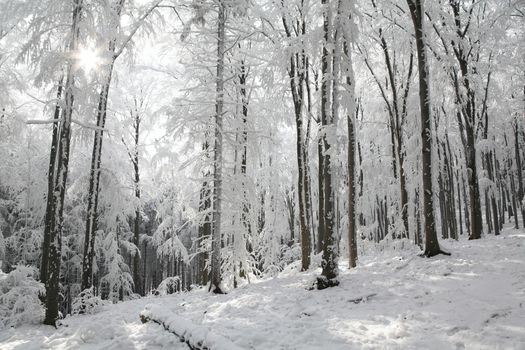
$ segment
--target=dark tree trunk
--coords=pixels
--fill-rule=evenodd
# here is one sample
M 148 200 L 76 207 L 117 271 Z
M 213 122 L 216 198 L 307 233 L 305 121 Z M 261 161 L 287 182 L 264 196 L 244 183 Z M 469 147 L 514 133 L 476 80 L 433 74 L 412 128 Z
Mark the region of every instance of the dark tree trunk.
M 201 243 L 206 239 L 211 239 L 211 212 L 210 214 L 212 203 L 211 196 L 212 194 L 209 182 L 204 180 L 200 191 L 199 212 L 203 216 L 198 228 L 198 239 L 201 250 L 198 260 L 199 282 L 203 285 L 207 285 L 209 277 L 209 270 L 206 266 L 206 262 L 209 258 L 209 253 Z M 203 151 L 207 160 L 210 156 L 209 143 L 206 141 L 203 145 Z M 209 178 L 210 173 L 208 172 L 204 175 L 205 179 Z
M 62 247 L 63 213 L 69 163 L 71 132 L 71 123 L 73 111 L 74 95 L 74 85 L 75 81 L 73 64 L 69 64 L 68 69 L 65 88 L 65 107 L 60 125 L 59 148 L 57 155 L 56 180 L 53 193 L 53 197 L 52 216 L 51 228 L 49 236 L 49 249 L 48 272 L 47 280 L 45 281 L 46 287 L 46 311 L 44 324 L 55 326 L 55 323 L 59 315 L 60 279 L 60 271 Z M 71 39 L 68 49 L 73 52 L 78 49 L 79 31 L 82 9 L 82 0 L 75 0 L 73 5 Z
M 454 239 L 458 240 L 458 222 L 456 219 L 456 212 L 455 191 L 453 163 L 453 155 L 451 151 L 450 143 L 448 133 L 445 135 L 446 145 L 445 153 L 446 155 L 447 165 L 448 187 L 449 191 L 448 196 L 449 201 L 448 205 L 450 221 L 449 223 L 450 227 L 450 231 Z
M 454 54 L 458 62 L 461 75 L 460 79 L 455 68 L 452 74 L 458 107 L 457 118 L 464 150 L 467 173 L 469 204 L 470 202 L 470 221 L 469 239 L 479 239 L 483 230 L 482 223 L 482 212 L 480 198 L 479 182 L 478 178 L 476 160 L 476 119 L 477 115 L 476 110 L 475 93 L 470 84 L 469 67 L 469 59 L 471 52 L 467 52 L 461 42 L 466 42 L 468 38 L 467 33 L 471 17 L 469 16 L 468 22 L 463 29 L 460 17 L 461 5 L 459 1 L 449 1 L 454 15 L 454 21 L 456 33 L 460 42 L 451 41 L 454 49 Z M 466 95 L 461 91 L 463 87 L 466 92 Z
M 317 246 L 317 253 L 322 252 L 324 244 L 325 230 L 325 220 L 324 197 L 324 185 L 323 180 L 324 158 L 324 154 L 322 138 L 319 136 L 317 148 L 318 152 L 318 223 Z M 319 125 L 319 130 L 322 130 L 321 125 Z
M 289 247 L 290 246 L 295 243 L 295 210 L 293 202 L 294 202 L 294 195 L 293 186 L 291 191 L 287 190 L 285 200 L 288 211 L 288 221 L 290 233 L 290 239 L 288 243 Z
M 457 182 L 456 184 L 457 188 L 457 206 L 459 214 L 459 234 L 463 236 L 463 220 L 462 207 L 460 179 L 459 172 L 460 172 L 459 168 L 456 172 L 456 176 Z M 456 166 L 458 166 L 458 162 L 456 157 Z
M 430 107 L 430 95 L 428 83 L 428 65 L 426 55 L 426 49 L 424 39 L 423 25 L 424 17 L 423 5 L 421 0 L 407 0 L 411 15 L 414 27 L 416 41 L 418 61 L 419 79 L 419 88 L 421 115 L 422 167 L 423 212 L 424 218 L 425 248 L 424 254 L 429 257 L 439 254 L 441 252 L 435 228 L 433 202 L 432 179 L 432 161 L 431 157 L 432 153 L 431 120 Z
M 467 229 L 467 233 L 470 237 L 471 228 L 470 223 L 470 213 L 467 194 L 467 189 L 466 191 L 467 186 L 466 182 L 462 173 L 461 178 L 462 187 L 463 195 L 463 201 L 464 205 L 463 207 L 464 211 L 465 223 Z
M 302 79 L 299 79 L 299 85 L 295 86 L 296 76 L 291 73 L 290 76 L 291 85 L 294 102 L 295 117 L 296 123 L 297 145 L 296 149 L 297 153 L 298 171 L 298 192 L 299 214 L 300 231 L 301 235 L 302 266 L 301 270 L 306 271 L 310 265 L 310 257 L 311 247 L 310 230 L 307 218 L 306 191 L 307 186 L 305 170 L 306 159 L 304 159 L 305 153 L 304 149 L 305 145 L 303 130 L 302 112 L 303 100 L 303 83 Z M 295 73 L 295 65 L 292 58 L 291 68 L 290 71 Z
M 455 195 L 454 176 L 452 158 L 452 156 L 448 134 L 445 135 L 446 145 L 444 142 L 443 145 L 444 158 L 446 181 L 446 188 L 447 190 L 446 195 L 447 201 L 446 205 L 446 209 L 448 220 L 448 228 L 451 238 L 458 240 L 458 227 L 456 219 Z
M 225 32 L 226 16 L 226 3 L 222 0 L 218 4 L 218 21 L 217 34 L 216 97 L 214 155 L 214 167 L 213 206 L 212 235 L 211 270 L 210 282 L 209 290 L 217 294 L 223 294 L 221 287 L 222 277 L 221 269 L 222 261 L 221 254 L 222 236 L 221 232 L 222 196 L 222 173 L 223 135 L 222 137 L 223 127 L 224 87 L 224 74 L 225 54 L 226 50 L 225 43 L 226 36 Z
M 515 178 L 513 174 L 511 172 L 510 177 L 511 186 L 512 200 L 512 211 L 515 223 L 515 229 L 519 229 L 518 208 L 517 190 L 516 189 Z
M 495 186 L 497 186 L 495 190 L 499 193 L 498 198 L 498 208 L 499 230 L 501 231 L 505 222 L 505 202 L 506 204 L 505 192 L 503 189 L 503 183 L 500 163 L 496 157 L 496 152 L 492 152 L 492 163 L 494 166 L 496 182 Z
M 420 204 L 419 189 L 417 189 L 415 195 L 415 206 L 416 228 L 415 243 L 421 248 L 423 248 L 423 244 L 421 228 L 421 217 Z
M 437 135 L 437 120 L 436 123 L 436 142 L 438 158 L 439 173 L 438 178 L 439 194 L 438 194 L 440 210 L 441 232 L 443 239 L 449 239 L 449 234 L 447 221 L 446 208 L 446 190 L 445 181 L 446 183 L 445 174 L 445 169 L 444 162 L 442 158 L 441 153 L 442 147 Z
M 303 123 L 303 112 L 305 104 L 305 84 L 309 84 L 306 80 L 305 69 L 307 69 L 307 59 L 304 49 L 296 53 L 292 52 L 289 62 L 288 73 L 290 80 L 290 86 L 294 108 L 296 132 L 296 148 L 298 172 L 297 188 L 298 192 L 299 221 L 301 240 L 301 270 L 306 271 L 310 265 L 311 243 L 311 229 L 309 219 L 309 193 L 307 148 L 307 141 L 305 135 Z M 306 35 L 306 25 L 303 17 L 296 20 L 297 24 L 295 30 L 299 30 L 301 35 Z M 282 21 L 285 32 L 288 38 L 292 37 L 294 31 L 290 26 L 285 16 L 283 16 Z
M 497 183 L 496 179 L 494 175 L 494 167 L 492 161 L 492 151 L 485 153 L 485 164 L 489 180 L 491 181 L 491 188 L 487 189 L 486 204 L 485 204 L 488 212 L 488 216 L 491 216 L 491 228 L 496 236 L 500 234 L 500 228 L 496 198 L 497 188 Z
M 84 251 L 82 269 L 82 281 L 81 288 L 82 290 L 90 288 L 93 284 L 93 262 L 95 254 L 95 237 L 97 229 L 98 209 L 98 202 L 100 186 L 101 161 L 102 153 L 103 136 L 107 112 L 107 102 L 112 73 L 113 64 L 111 64 L 106 82 L 101 91 L 99 97 L 97 116 L 97 128 L 95 131 L 94 142 L 92 152 L 90 175 L 88 195 L 88 204 L 85 235 L 84 238 Z
M 356 219 L 355 216 L 355 204 L 356 200 L 355 195 L 355 124 L 355 119 L 352 118 L 350 112 L 347 116 L 348 130 L 348 233 L 349 255 L 349 267 L 351 268 L 356 267 L 357 255 Z M 352 82 L 348 83 L 352 85 Z
M 246 249 L 250 254 L 252 251 L 252 246 L 250 240 L 251 232 L 252 230 L 249 218 L 249 206 L 247 186 L 247 159 L 248 137 L 248 110 L 249 100 L 246 87 L 248 75 L 244 60 L 241 58 L 240 65 L 240 72 L 238 73 L 239 83 L 239 88 L 241 100 L 241 107 L 242 111 L 241 118 L 242 124 L 241 129 L 241 138 L 240 142 L 241 152 L 240 170 L 242 198 L 241 209 L 241 224 L 243 225 L 244 229 L 242 233 L 242 237 L 245 242 Z M 248 272 L 246 262 L 241 261 L 239 264 L 239 271 L 238 276 L 242 278 L 246 278 Z M 237 159 L 237 147 L 235 150 L 235 159 Z M 237 280 L 235 278 L 234 281 L 236 285 Z M 237 171 L 235 166 L 234 173 Z M 238 164 L 236 160 L 234 164 Z M 239 137 L 237 133 L 236 138 Z M 237 276 L 235 273 L 234 278 Z
M 467 132 L 467 145 L 465 155 L 467 163 L 466 165 L 468 176 L 467 175 L 470 210 L 470 235 L 469 239 L 477 239 L 481 238 L 482 227 L 481 206 L 480 202 L 479 185 L 477 173 L 476 158 L 475 141 L 473 132 Z
M 337 260 L 337 228 L 335 224 L 335 193 L 332 181 L 332 162 L 331 151 L 334 131 L 334 112 L 337 112 L 336 104 L 338 100 L 332 100 L 337 77 L 334 76 L 335 69 L 338 69 L 337 65 L 338 59 L 333 54 L 333 47 L 339 45 L 336 29 L 335 39 L 331 32 L 333 27 L 331 13 L 327 8 L 331 6 L 328 0 L 321 0 L 321 3 L 326 6 L 323 12 L 323 22 L 324 40 L 322 58 L 321 115 L 321 122 L 323 127 L 322 138 L 324 154 L 322 171 L 324 208 L 324 236 L 322 260 L 322 276 L 317 279 L 317 285 L 318 289 L 322 289 L 338 285 L 336 278 L 338 273 Z
M 514 143 L 516 168 L 517 180 L 518 184 L 517 193 L 517 204 L 521 208 L 522 220 L 522 224 L 525 228 L 525 206 L 523 202 L 524 191 L 523 186 L 522 163 L 520 151 L 519 132 L 519 127 L 517 117 L 513 124 L 514 134 Z M 517 213 L 515 213 L 515 214 L 517 218 Z
M 147 269 L 148 263 L 147 244 L 147 240 L 144 240 L 144 245 L 143 264 L 142 284 L 142 289 L 143 295 L 146 295 L 147 287 Z
M 139 152 L 139 145 L 140 129 L 141 117 L 137 108 L 135 108 L 134 125 L 134 151 L 133 155 L 130 155 L 134 170 L 134 189 L 137 208 L 135 213 L 133 232 L 134 231 L 133 241 L 138 251 L 134 254 L 133 261 L 133 279 L 135 288 L 135 292 L 143 296 L 145 291 L 141 288 L 142 286 L 140 270 L 140 256 L 139 252 L 140 240 L 140 226 L 141 222 L 140 203 L 141 194 L 140 187 Z
M 58 137 L 60 132 L 59 127 L 59 122 L 61 111 L 60 102 L 61 104 L 63 85 L 63 79 L 61 79 L 58 86 L 57 95 L 57 100 L 54 113 L 54 121 L 52 127 L 52 139 L 51 144 L 47 178 L 48 182 L 45 222 L 42 249 L 42 256 L 40 274 L 40 281 L 45 283 L 48 278 L 48 266 L 49 256 L 50 234 L 54 228 L 52 228 L 54 207 L 53 194 L 56 178 L 56 156 L 59 149 Z
M 98 202 L 100 186 L 100 181 L 101 163 L 104 129 L 106 121 L 108 97 L 110 88 L 115 60 L 119 55 L 115 55 L 116 45 L 116 38 L 113 38 L 108 44 L 108 51 L 110 55 L 110 60 L 106 72 L 106 80 L 99 95 L 96 126 L 91 162 L 88 196 L 88 204 L 84 242 L 84 249 L 82 269 L 82 276 L 81 289 L 83 290 L 93 286 L 93 262 L 95 254 L 95 238 L 97 229 L 98 211 Z M 118 29 L 118 23 L 125 0 L 119 0 L 112 9 L 115 28 L 115 37 Z
M 360 109 L 360 105 L 358 102 L 355 109 L 355 115 L 351 115 L 354 111 L 348 111 L 347 117 L 348 139 L 348 163 L 347 167 L 348 175 L 348 237 L 349 259 L 349 268 L 356 267 L 357 258 L 357 247 L 356 212 L 355 208 L 356 200 L 356 172 L 355 168 L 356 162 L 356 121 L 359 115 Z M 346 36 L 343 45 L 343 51 L 345 59 L 348 63 L 346 81 L 347 89 L 350 93 L 349 99 L 355 100 L 355 81 L 353 74 L 352 60 L 347 39 Z M 353 106 L 353 102 L 348 105 Z

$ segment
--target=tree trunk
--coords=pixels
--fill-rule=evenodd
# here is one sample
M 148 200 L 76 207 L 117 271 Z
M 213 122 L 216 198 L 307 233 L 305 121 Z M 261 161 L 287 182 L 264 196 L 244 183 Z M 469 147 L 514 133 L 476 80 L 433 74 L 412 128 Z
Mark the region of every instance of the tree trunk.
M 95 238 L 97 229 L 98 209 L 98 203 L 100 184 L 100 177 L 103 136 L 107 112 L 107 101 L 111 79 L 113 63 L 112 62 L 106 82 L 101 91 L 99 97 L 97 116 L 97 128 L 95 131 L 94 142 L 92 152 L 88 197 L 88 204 L 84 242 L 84 251 L 82 269 L 82 281 L 81 288 L 82 290 L 90 288 L 93 284 L 93 262 L 95 254 Z
M 324 197 L 324 182 L 323 184 L 324 154 L 322 136 L 319 136 L 318 141 L 317 149 L 318 153 L 318 223 L 317 246 L 317 253 L 321 253 L 323 249 L 324 244 L 325 230 L 325 220 Z M 322 127 L 320 122 L 319 125 L 319 133 L 322 134 Z
M 428 67 L 426 55 L 426 50 L 424 38 L 424 17 L 423 4 L 421 0 L 407 0 L 411 15 L 414 27 L 416 41 L 418 61 L 419 79 L 419 88 L 421 115 L 422 166 L 423 198 L 423 205 L 425 244 L 425 250 L 424 254 L 429 257 L 439 254 L 441 252 L 435 228 L 433 202 L 432 179 L 432 148 L 431 125 L 430 102 L 430 95 L 428 83 Z
M 467 145 L 465 155 L 466 159 L 468 189 L 470 208 L 470 235 L 469 239 L 477 239 L 481 238 L 482 226 L 481 208 L 479 190 L 479 185 L 477 173 L 475 142 L 473 130 L 472 132 L 467 132 Z
M 491 181 L 490 189 L 487 189 L 487 197 L 488 197 L 486 205 L 487 208 L 490 213 L 492 224 L 492 228 L 495 235 L 500 235 L 500 228 L 496 198 L 497 188 L 497 182 L 494 173 L 494 167 L 492 161 L 492 151 L 485 153 L 485 163 L 489 180 Z
M 475 99 L 475 93 L 470 84 L 469 69 L 469 54 L 461 42 L 470 38 L 466 37 L 469 24 L 462 28 L 460 13 L 461 5 L 459 1 L 449 1 L 454 15 L 454 21 L 456 33 L 458 36 L 458 42 L 451 41 L 454 49 L 454 54 L 459 64 L 461 75 L 461 81 L 455 69 L 452 74 L 458 107 L 457 117 L 464 149 L 468 184 L 469 189 L 468 193 L 470 206 L 470 234 L 469 239 L 479 239 L 483 230 L 482 223 L 482 212 L 480 200 L 479 180 L 478 178 L 476 160 L 476 119 L 477 117 Z M 462 91 L 464 87 L 465 95 Z
M 140 213 L 140 200 L 141 196 L 140 185 L 139 156 L 139 147 L 140 127 L 141 117 L 138 110 L 135 111 L 134 130 L 135 131 L 134 138 L 134 152 L 132 160 L 134 171 L 134 179 L 135 195 L 137 208 L 135 212 L 134 225 L 134 234 L 133 241 L 138 251 L 134 254 L 133 261 L 133 277 L 135 292 L 141 295 L 145 295 L 142 287 L 140 268 L 140 254 L 139 254 L 141 214 Z
M 73 111 L 74 95 L 74 88 L 75 80 L 73 63 L 69 63 L 68 68 L 65 89 L 65 106 L 60 126 L 59 147 L 56 172 L 56 180 L 53 193 L 53 200 L 52 213 L 48 213 L 53 216 L 49 238 L 49 242 L 48 277 L 46 281 L 46 311 L 44 324 L 55 326 L 55 322 L 59 315 L 59 303 L 60 289 L 59 285 L 60 273 L 62 240 L 63 220 L 63 212 L 68 173 L 70 149 L 71 131 L 71 123 Z M 82 0 L 74 0 L 72 19 L 71 37 L 68 50 L 73 53 L 78 49 L 79 31 L 82 9 Z
M 520 152 L 519 136 L 519 128 L 517 116 L 513 124 L 514 133 L 515 157 L 516 166 L 517 172 L 516 170 L 518 184 L 517 201 L 518 206 L 521 208 L 522 220 L 522 224 L 525 228 L 525 206 L 523 202 L 524 198 L 523 199 L 524 194 L 523 185 L 522 164 Z M 517 213 L 514 214 L 517 216 Z
M 322 259 L 322 276 L 317 279 L 317 285 L 318 289 L 322 289 L 338 285 L 336 278 L 338 274 L 337 259 L 337 228 L 335 225 L 335 208 L 334 204 L 335 196 L 332 180 L 332 147 L 332 143 L 335 139 L 335 128 L 334 121 L 336 116 L 332 113 L 338 113 L 337 99 L 333 101 L 334 93 L 338 87 L 336 82 L 339 77 L 340 59 L 339 47 L 340 43 L 338 38 L 342 33 L 337 34 L 337 29 L 334 36 L 334 27 L 332 21 L 332 12 L 330 0 L 321 0 L 323 7 L 323 26 L 324 38 L 322 60 L 321 114 L 321 120 L 323 128 L 322 139 L 324 152 L 323 163 L 323 171 L 322 175 L 323 181 L 324 213 L 324 239 Z M 332 54 L 335 46 L 336 54 Z
M 349 268 L 356 267 L 357 258 L 357 238 L 355 205 L 356 201 L 356 173 L 355 169 L 356 149 L 356 120 L 359 114 L 360 103 L 354 107 L 355 93 L 355 80 L 353 72 L 353 63 L 351 54 L 349 48 L 349 39 L 344 35 L 343 52 L 346 64 L 345 68 L 346 78 L 346 88 L 349 94 L 348 99 L 347 123 L 348 133 L 348 163 L 347 167 L 348 175 L 348 237 L 349 259 Z
M 63 78 L 61 78 L 58 86 L 57 95 L 57 100 L 54 113 L 54 120 L 52 128 L 52 138 L 50 152 L 50 156 L 47 176 L 48 180 L 48 186 L 46 204 L 45 224 L 43 237 L 41 266 L 40 273 L 40 281 L 46 283 L 48 276 L 49 244 L 50 246 L 50 233 L 55 228 L 52 228 L 54 207 L 53 194 L 56 178 L 56 156 L 59 148 L 58 137 L 60 132 L 59 129 L 59 122 L 61 111 L 60 102 L 61 102 L 63 86 Z
M 292 246 L 295 242 L 295 211 L 293 203 L 294 201 L 293 188 L 293 186 L 291 191 L 287 190 L 286 191 L 286 195 L 285 199 L 287 210 L 288 208 L 288 222 L 290 233 L 290 239 L 288 243 L 289 246 Z
M 463 233 L 463 220 L 462 209 L 461 190 L 460 183 L 459 168 L 456 172 L 456 176 L 457 182 L 456 184 L 457 188 L 457 206 L 459 214 L 459 228 L 460 232 L 459 232 L 462 237 Z M 456 160 L 456 167 L 458 163 L 456 158 Z
M 348 130 L 348 220 L 349 230 L 348 234 L 349 254 L 349 267 L 351 268 L 356 267 L 357 255 L 356 223 L 355 214 L 355 204 L 356 200 L 355 195 L 355 119 L 352 118 L 350 112 L 347 116 Z
M 423 244 L 421 228 L 421 224 L 420 197 L 419 192 L 420 192 L 419 188 L 417 188 L 415 194 L 415 201 L 414 199 L 415 205 L 416 229 L 415 242 L 420 248 L 423 248 Z
M 95 238 L 97 229 L 98 211 L 98 203 L 100 184 L 101 161 L 104 130 L 107 113 L 108 96 L 111 83 L 114 64 L 117 57 L 115 54 L 116 46 L 116 33 L 118 30 L 118 23 L 125 0 L 120 0 L 113 9 L 114 13 L 115 27 L 115 37 L 108 42 L 108 49 L 110 56 L 110 61 L 107 68 L 106 75 L 106 80 L 99 95 L 96 127 L 91 162 L 88 196 L 88 204 L 84 242 L 84 249 L 82 269 L 82 277 L 81 290 L 89 288 L 93 285 L 93 262 L 95 254 Z
M 307 141 L 305 135 L 303 123 L 303 112 L 305 104 L 305 84 L 307 84 L 305 72 L 307 59 L 304 49 L 297 52 L 292 52 L 290 56 L 288 71 L 290 82 L 290 86 L 294 108 L 296 132 L 296 151 L 298 171 L 298 178 L 297 182 L 298 194 L 299 216 L 299 222 L 301 238 L 301 271 L 307 271 L 310 265 L 311 243 L 311 229 L 309 219 L 309 187 L 307 165 Z M 282 21 L 285 32 L 288 38 L 292 37 L 294 31 L 290 26 L 285 16 L 283 14 Z M 294 30 L 300 30 L 300 35 L 305 35 L 305 27 L 304 18 L 297 19 L 298 27 Z
M 211 187 L 209 181 L 204 180 L 200 192 L 199 211 L 203 218 L 202 218 L 198 228 L 198 239 L 202 249 L 199 255 L 198 261 L 199 281 L 202 285 L 207 285 L 209 277 L 209 270 L 206 266 L 206 262 L 209 257 L 209 253 L 202 244 L 203 240 L 211 238 L 211 217 L 210 210 L 212 205 L 212 201 L 211 197 L 212 193 Z M 207 140 L 203 145 L 203 151 L 207 159 L 209 156 L 209 144 Z M 203 175 L 206 178 L 210 177 L 209 171 Z
M 517 193 L 516 189 L 515 178 L 513 174 L 510 174 L 511 189 L 512 197 L 512 208 L 515 224 L 515 229 L 519 229 L 518 208 L 518 204 Z
M 223 130 L 224 82 L 225 36 L 226 10 L 226 3 L 222 0 L 218 3 L 218 25 L 217 32 L 218 36 L 217 47 L 217 57 L 216 98 L 215 131 L 214 150 L 214 176 L 213 199 L 212 243 L 211 264 L 211 281 L 209 290 L 217 294 L 222 294 L 221 285 L 222 278 L 221 271 L 221 266 L 222 262 L 221 255 L 221 243 L 222 239 L 221 228 L 221 218 L 222 210 L 221 206 L 222 196 L 222 168 L 223 138 L 222 134 Z
M 148 262 L 147 257 L 148 259 L 147 250 L 147 240 L 144 240 L 144 245 L 143 264 L 142 284 L 142 289 L 143 295 L 146 295 L 147 287 L 147 272 Z

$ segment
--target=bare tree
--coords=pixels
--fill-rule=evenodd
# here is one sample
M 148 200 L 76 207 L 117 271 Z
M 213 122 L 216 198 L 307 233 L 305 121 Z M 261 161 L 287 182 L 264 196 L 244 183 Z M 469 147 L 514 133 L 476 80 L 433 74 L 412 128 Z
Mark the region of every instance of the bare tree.
M 72 116 L 73 112 L 75 79 L 73 62 L 68 62 L 66 82 L 64 88 L 64 108 L 60 125 L 60 132 L 58 140 L 57 162 L 55 174 L 56 178 L 53 193 L 53 204 L 47 208 L 50 212 L 46 213 L 46 217 L 51 217 L 49 236 L 48 267 L 47 278 L 44 282 L 46 286 L 46 313 L 44 323 L 45 324 L 54 326 L 59 314 L 59 286 L 62 243 L 63 215 L 64 203 L 69 165 Z M 83 4 L 82 0 L 74 0 L 73 5 L 70 41 L 68 47 L 69 52 L 74 52 L 78 51 L 80 32 L 80 24 L 83 8 Z
M 226 35 L 225 31 L 227 11 L 226 5 L 224 0 L 218 2 L 217 42 L 216 88 L 216 102 L 215 106 L 216 110 L 215 117 L 214 164 L 214 175 L 213 198 L 212 241 L 211 264 L 211 274 L 209 290 L 217 294 L 222 294 L 223 292 L 220 285 L 222 280 L 221 271 L 222 260 L 221 259 L 221 242 L 222 238 L 221 231 L 221 213 L 222 190 L 223 134 L 224 84 L 225 46 Z
M 305 87 L 308 83 L 306 75 L 308 71 L 308 59 L 304 47 L 295 52 L 291 52 L 289 62 L 287 69 L 290 82 L 290 86 L 294 108 L 296 131 L 296 142 L 298 173 L 297 185 L 298 191 L 299 219 L 301 239 L 301 256 L 302 265 L 301 270 L 305 271 L 310 267 L 311 241 L 311 230 L 309 218 L 310 209 L 308 197 L 310 186 L 308 172 L 309 167 L 308 162 L 307 145 L 308 141 L 307 137 L 308 131 L 304 131 L 304 123 L 305 91 Z M 285 32 L 288 39 L 295 37 L 301 39 L 306 35 L 306 26 L 304 1 L 301 1 L 301 5 L 298 18 L 294 21 L 290 21 L 284 13 L 284 5 L 283 10 L 282 21 Z
M 425 240 L 425 248 L 424 255 L 428 257 L 434 256 L 443 252 L 440 248 L 436 232 L 434 215 L 432 181 L 432 141 L 431 128 L 432 130 L 430 107 L 430 96 L 428 76 L 428 66 L 426 52 L 426 47 L 424 37 L 424 13 L 422 0 L 407 0 L 414 28 L 416 42 L 418 61 L 419 83 L 419 89 L 421 116 L 421 132 L 422 166 L 423 221 Z

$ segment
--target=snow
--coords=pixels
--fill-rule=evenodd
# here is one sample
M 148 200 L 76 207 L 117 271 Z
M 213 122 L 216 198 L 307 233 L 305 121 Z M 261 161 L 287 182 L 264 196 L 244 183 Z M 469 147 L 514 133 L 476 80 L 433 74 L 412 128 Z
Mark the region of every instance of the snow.
M 210 295 L 204 289 L 163 297 L 152 297 L 106 306 L 99 314 L 67 317 L 57 331 L 45 326 L 27 326 L 0 331 L 0 349 L 177 349 L 189 349 L 178 338 L 153 321 L 142 325 L 138 317 L 141 313 L 161 322 L 172 331 L 214 349 L 411 349 L 525 349 L 525 232 L 506 228 L 500 237 L 487 236 L 479 240 L 442 241 L 441 245 L 453 256 L 438 256 L 430 259 L 419 257 L 413 248 L 397 244 L 397 250 L 367 249 L 367 253 L 360 258 L 357 268 L 350 271 L 341 265 L 340 286 L 321 291 L 308 289 L 319 270 L 301 273 L 291 266 L 275 278 L 259 281 L 231 291 L 226 295 Z
M 101 312 L 94 315 L 80 315 L 68 317 L 62 321 L 62 325 L 57 330 L 48 326 L 26 326 L 0 330 L 0 350 L 26 350 L 55 349 L 59 350 L 74 349 L 93 350 L 116 349 L 129 350 L 182 349 L 187 350 L 187 346 L 179 341 L 177 337 L 165 331 L 160 325 L 153 323 L 142 324 L 138 316 L 140 312 L 150 300 L 146 298 L 140 300 L 135 300 L 104 306 Z

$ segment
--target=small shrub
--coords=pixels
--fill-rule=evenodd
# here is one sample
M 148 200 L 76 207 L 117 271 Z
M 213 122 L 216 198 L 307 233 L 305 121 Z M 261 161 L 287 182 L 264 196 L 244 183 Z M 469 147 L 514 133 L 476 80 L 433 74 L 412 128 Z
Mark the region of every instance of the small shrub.
M 23 324 L 38 323 L 42 322 L 44 316 L 45 310 L 39 296 L 46 294 L 44 285 L 36 280 L 37 272 L 36 268 L 22 265 L 17 265 L 14 270 L 7 274 L 0 275 L 0 327 L 15 327 Z
M 72 315 L 81 314 L 93 314 L 97 313 L 101 309 L 103 305 L 108 304 L 108 302 L 103 300 L 99 297 L 94 295 L 93 288 L 93 287 L 84 290 L 73 300 L 72 307 Z
M 160 295 L 165 295 L 172 294 L 180 290 L 180 284 L 181 282 L 179 277 L 177 276 L 173 276 L 175 277 L 169 277 L 163 280 L 159 285 L 157 289 Z

